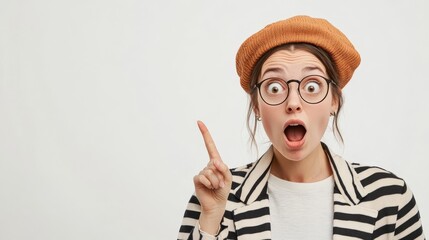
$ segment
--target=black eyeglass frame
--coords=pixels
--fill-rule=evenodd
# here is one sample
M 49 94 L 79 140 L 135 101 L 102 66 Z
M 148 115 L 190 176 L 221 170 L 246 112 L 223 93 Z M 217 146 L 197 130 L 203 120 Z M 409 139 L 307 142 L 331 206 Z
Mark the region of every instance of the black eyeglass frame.
M 275 77 L 267 78 L 260 82 L 255 85 L 252 91 L 255 91 L 258 87 L 258 91 L 261 98 L 265 103 L 271 106 L 277 106 L 283 104 L 287 99 L 289 95 L 290 91 L 289 83 L 294 82 L 298 83 L 298 89 L 297 87 L 298 93 L 299 95 L 302 100 L 309 104 L 317 104 L 325 100 L 329 92 L 331 83 L 336 86 L 339 86 L 334 82 L 336 81 L 332 80 L 320 75 L 309 75 L 304 77 L 300 82 L 300 80 L 292 79 L 287 81 L 281 78 Z M 327 83 L 327 90 L 325 95 L 320 101 L 316 102 L 310 102 L 306 100 L 302 97 L 300 89 L 300 85 L 302 81 L 303 80 L 311 76 L 315 76 L 320 77 L 326 81 Z M 263 97 L 261 91 L 261 86 L 264 82 L 268 80 L 273 80 L 271 79 L 276 79 L 285 82 L 288 89 L 287 88 L 288 91 L 286 96 L 284 100 L 277 104 L 271 104 L 266 101 Z

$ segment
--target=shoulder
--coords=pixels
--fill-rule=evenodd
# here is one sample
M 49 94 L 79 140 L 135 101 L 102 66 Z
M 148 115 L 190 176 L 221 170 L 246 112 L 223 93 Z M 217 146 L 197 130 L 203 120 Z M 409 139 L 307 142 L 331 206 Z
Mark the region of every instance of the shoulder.
M 354 169 L 361 184 L 368 194 L 368 199 L 375 199 L 383 196 L 390 195 L 399 195 L 403 194 L 406 190 L 406 184 L 404 180 L 393 173 L 383 168 L 376 166 L 362 165 L 358 163 L 351 163 L 350 166 Z
M 371 184 L 382 181 L 394 183 L 402 185 L 404 184 L 404 180 L 393 173 L 383 168 L 377 166 L 363 165 L 362 165 L 358 163 L 352 163 L 350 164 L 353 169 L 354 169 L 358 176 L 361 181 L 362 185 L 365 187 Z
M 380 167 L 363 165 L 355 163 L 349 164 L 351 172 L 355 174 L 355 178 L 359 180 L 364 190 L 363 193 L 365 193 L 360 200 L 359 205 L 366 208 L 377 210 L 377 220 L 380 223 L 385 223 L 385 226 L 396 226 L 392 231 L 397 239 L 422 239 L 424 238 L 421 226 L 420 216 L 416 201 L 412 192 L 404 180 L 393 173 Z M 373 232 L 378 232 L 380 235 L 389 233 L 382 233 L 383 226 Z

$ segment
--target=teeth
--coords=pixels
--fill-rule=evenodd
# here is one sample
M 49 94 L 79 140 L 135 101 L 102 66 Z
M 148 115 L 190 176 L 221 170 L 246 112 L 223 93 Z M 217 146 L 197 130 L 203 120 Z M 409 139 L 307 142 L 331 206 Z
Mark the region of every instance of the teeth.
M 288 126 L 298 126 L 300 124 L 291 124 Z

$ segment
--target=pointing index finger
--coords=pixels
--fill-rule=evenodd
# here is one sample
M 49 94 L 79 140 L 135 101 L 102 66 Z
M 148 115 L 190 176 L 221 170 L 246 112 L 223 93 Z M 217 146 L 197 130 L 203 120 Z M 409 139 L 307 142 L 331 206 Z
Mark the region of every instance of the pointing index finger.
M 220 156 L 217 149 L 213 139 L 212 139 L 211 135 L 209 131 L 205 125 L 202 121 L 197 121 L 198 126 L 201 133 L 203 137 L 205 145 L 209 155 L 210 159 L 214 159 L 216 158 L 220 160 Z

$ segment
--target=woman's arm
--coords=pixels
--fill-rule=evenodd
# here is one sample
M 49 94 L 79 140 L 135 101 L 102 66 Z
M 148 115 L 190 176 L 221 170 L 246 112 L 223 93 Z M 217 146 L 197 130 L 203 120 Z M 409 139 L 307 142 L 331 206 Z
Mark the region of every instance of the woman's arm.
M 398 209 L 397 218 L 395 229 L 395 239 L 425 239 L 422 227 L 419 211 L 413 194 L 404 182 L 403 192 L 400 205 Z

